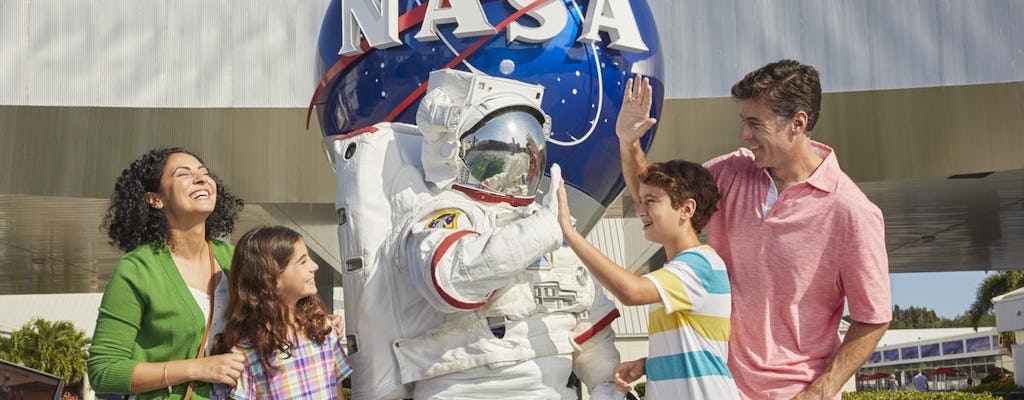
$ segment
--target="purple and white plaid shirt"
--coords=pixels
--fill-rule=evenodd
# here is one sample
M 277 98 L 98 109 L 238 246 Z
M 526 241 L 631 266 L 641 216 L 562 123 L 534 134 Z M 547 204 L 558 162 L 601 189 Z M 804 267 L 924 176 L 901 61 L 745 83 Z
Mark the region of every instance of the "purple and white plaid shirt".
M 233 389 L 224 385 L 215 385 L 213 398 L 218 399 L 250 400 L 261 399 L 279 400 L 294 399 L 338 399 L 338 387 L 343 379 L 352 373 L 348 359 L 339 338 L 332 328 L 322 346 L 304 336 L 294 338 L 296 347 L 290 350 L 291 358 L 279 353 L 275 359 L 276 371 L 265 371 L 259 361 L 260 352 L 255 349 L 236 345 L 232 351 L 246 356 L 246 366 L 237 383 Z

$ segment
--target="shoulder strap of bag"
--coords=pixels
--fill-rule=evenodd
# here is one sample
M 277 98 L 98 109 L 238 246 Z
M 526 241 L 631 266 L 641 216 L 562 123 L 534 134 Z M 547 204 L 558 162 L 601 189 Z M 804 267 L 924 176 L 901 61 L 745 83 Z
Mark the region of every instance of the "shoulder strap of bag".
M 210 303 L 207 318 L 206 325 L 204 329 L 203 337 L 195 358 L 202 358 L 205 352 L 206 345 L 208 338 L 214 312 L 214 297 L 217 285 L 213 284 L 208 286 L 208 295 Z M 209 252 L 209 257 L 211 272 L 211 279 L 216 273 L 217 270 L 211 242 L 208 246 Z M 189 400 L 193 391 L 193 382 L 189 381 L 183 400 Z

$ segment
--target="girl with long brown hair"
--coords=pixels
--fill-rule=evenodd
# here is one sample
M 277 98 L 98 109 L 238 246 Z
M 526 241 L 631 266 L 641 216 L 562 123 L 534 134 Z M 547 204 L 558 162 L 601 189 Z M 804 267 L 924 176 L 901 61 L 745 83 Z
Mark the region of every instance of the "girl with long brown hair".
M 337 333 L 329 323 L 323 304 L 318 296 L 314 275 L 319 267 L 311 257 L 301 235 L 286 226 L 259 227 L 246 233 L 238 240 L 230 274 L 230 300 L 227 312 L 227 327 L 215 344 L 214 354 L 233 352 L 244 355 L 246 360 L 244 371 L 233 388 L 217 386 L 218 398 L 223 391 L 226 398 L 237 399 L 341 398 L 341 381 L 352 372 Z

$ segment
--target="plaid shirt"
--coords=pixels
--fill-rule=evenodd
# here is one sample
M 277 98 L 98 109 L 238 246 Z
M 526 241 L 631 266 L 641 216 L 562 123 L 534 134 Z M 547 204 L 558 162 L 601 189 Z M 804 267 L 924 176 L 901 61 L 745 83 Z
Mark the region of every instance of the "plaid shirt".
M 215 385 L 218 393 L 214 398 L 225 398 L 239 400 L 272 399 L 337 399 L 338 387 L 343 379 L 352 373 L 347 356 L 337 335 L 332 329 L 322 346 L 304 336 L 293 338 L 297 347 L 290 349 L 291 357 L 278 353 L 275 364 L 279 367 L 276 371 L 265 371 L 259 361 L 260 352 L 255 349 L 236 345 L 233 351 L 246 356 L 246 366 L 233 389 L 223 385 Z

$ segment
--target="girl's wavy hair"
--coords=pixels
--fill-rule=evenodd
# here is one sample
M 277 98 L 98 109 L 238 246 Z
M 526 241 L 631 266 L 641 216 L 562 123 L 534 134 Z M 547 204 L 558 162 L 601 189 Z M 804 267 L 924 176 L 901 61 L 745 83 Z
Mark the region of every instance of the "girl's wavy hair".
M 161 179 L 167 160 L 171 154 L 184 153 L 194 156 L 202 163 L 201 157 L 180 148 L 165 148 L 150 150 L 134 161 L 123 171 L 115 183 L 109 206 L 101 228 L 107 232 L 111 245 L 127 252 L 145 243 L 154 242 L 163 245 L 169 237 L 169 227 L 163 213 L 151 207 L 146 201 L 147 192 L 159 192 Z M 206 239 L 224 237 L 232 232 L 239 213 L 244 208 L 244 201 L 231 193 L 216 175 L 209 173 L 210 178 L 217 184 L 217 201 L 213 211 L 206 220 Z
M 683 160 L 673 160 L 667 162 L 651 163 L 640 173 L 639 180 L 645 184 L 658 187 L 665 190 L 670 199 L 672 208 L 678 209 L 686 199 L 693 198 L 696 204 L 696 208 L 691 220 L 691 224 L 698 234 L 700 233 L 718 207 L 719 191 L 709 171 L 699 164 Z
M 289 350 L 296 346 L 289 336 L 289 328 L 322 345 L 331 329 L 320 296 L 312 295 L 299 300 L 294 309 L 295 316 L 290 315 L 290 309 L 284 305 L 278 292 L 278 281 L 294 254 L 295 244 L 303 237 L 298 233 L 284 226 L 257 227 L 244 234 L 237 243 L 230 271 L 229 285 L 230 291 L 225 332 L 217 337 L 213 353 L 218 354 L 230 352 L 232 347 L 237 345 L 255 349 L 264 370 L 273 371 L 278 368 L 272 362 L 278 353 L 291 357 Z M 294 317 L 294 324 L 289 324 L 290 318 Z

